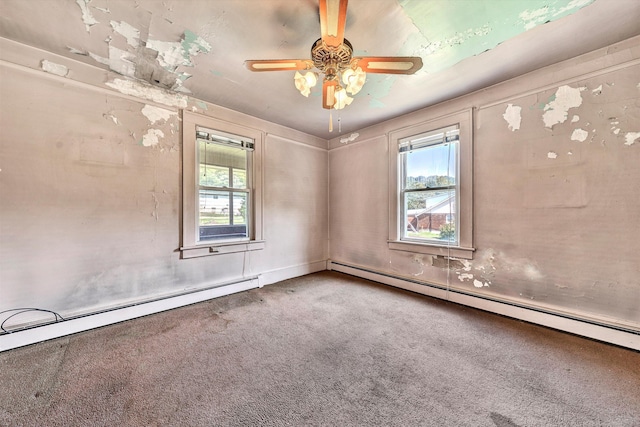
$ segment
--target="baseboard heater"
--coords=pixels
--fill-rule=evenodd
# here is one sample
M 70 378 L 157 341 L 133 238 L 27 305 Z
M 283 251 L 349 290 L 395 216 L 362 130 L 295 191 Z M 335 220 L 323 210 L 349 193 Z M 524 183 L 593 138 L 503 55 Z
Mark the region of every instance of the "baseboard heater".
M 594 320 L 552 311 L 486 296 L 468 293 L 460 290 L 381 272 L 366 268 L 335 261 L 330 261 L 326 264 L 328 269 L 425 295 L 517 319 L 589 338 L 640 351 L 640 331 L 629 329 L 616 325 L 612 325 Z
M 239 292 L 259 287 L 260 283 L 258 275 L 233 281 L 220 283 L 204 288 L 193 289 L 167 295 L 161 297 L 120 306 L 100 311 L 70 317 L 66 317 L 64 321 L 30 326 L 0 335 L 0 352 L 24 346 L 113 324 L 180 307 Z

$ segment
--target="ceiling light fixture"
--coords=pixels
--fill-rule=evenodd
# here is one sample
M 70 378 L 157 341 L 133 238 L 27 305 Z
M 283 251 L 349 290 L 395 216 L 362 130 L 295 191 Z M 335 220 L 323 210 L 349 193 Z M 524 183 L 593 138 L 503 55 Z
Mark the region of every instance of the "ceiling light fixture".
M 310 71 L 303 75 L 298 71 L 295 72 L 294 79 L 295 86 L 303 96 L 308 97 L 310 93 L 310 89 L 316 85 L 318 76 L 317 73 Z
M 324 75 L 322 92 L 323 109 L 342 109 L 354 100 L 347 94 L 354 95 L 361 90 L 366 80 L 366 73 L 413 74 L 422 67 L 422 59 L 418 57 L 353 57 L 353 48 L 350 42 L 344 38 L 348 0 L 319 0 L 321 36 L 311 47 L 311 60 L 292 59 L 280 60 L 249 60 L 244 62 L 250 71 L 296 71 L 294 78 L 295 86 L 303 96 L 308 97 L 312 87 L 316 85 L 320 73 Z M 308 71 L 304 76 L 300 71 Z M 341 86 L 341 81 L 345 86 Z

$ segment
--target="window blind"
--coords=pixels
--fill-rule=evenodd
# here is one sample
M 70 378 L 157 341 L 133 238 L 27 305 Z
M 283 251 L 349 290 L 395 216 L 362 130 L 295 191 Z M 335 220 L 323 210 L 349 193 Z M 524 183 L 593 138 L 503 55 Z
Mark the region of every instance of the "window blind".
M 454 125 L 448 127 L 435 130 L 430 132 L 401 139 L 398 143 L 400 153 L 412 151 L 438 144 L 459 141 L 459 125 Z
M 213 143 L 241 148 L 250 151 L 254 150 L 254 143 L 253 139 L 240 137 L 236 135 L 229 134 L 222 132 L 197 126 L 196 129 L 196 139 L 200 141 L 204 141 L 208 143 Z

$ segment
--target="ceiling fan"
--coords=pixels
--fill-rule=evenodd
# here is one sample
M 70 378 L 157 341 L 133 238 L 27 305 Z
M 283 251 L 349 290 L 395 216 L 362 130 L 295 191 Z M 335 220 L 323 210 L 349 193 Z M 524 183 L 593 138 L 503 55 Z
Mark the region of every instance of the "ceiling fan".
M 347 93 L 354 95 L 359 92 L 366 80 L 366 73 L 413 74 L 423 66 L 421 57 L 353 57 L 353 48 L 350 42 L 344 38 L 348 0 L 320 0 L 319 7 L 321 30 L 321 38 L 314 43 L 311 49 L 311 59 L 249 60 L 245 61 L 245 65 L 249 70 L 257 72 L 268 71 L 296 71 L 294 78 L 296 87 L 304 96 L 308 96 L 311 88 L 317 83 L 318 72 L 324 74 L 322 92 L 322 106 L 326 109 L 341 109 L 352 102 L 353 98 L 349 97 Z M 318 69 L 318 71 L 308 71 L 304 76 L 300 71 Z M 341 86 L 341 80 L 345 87 Z

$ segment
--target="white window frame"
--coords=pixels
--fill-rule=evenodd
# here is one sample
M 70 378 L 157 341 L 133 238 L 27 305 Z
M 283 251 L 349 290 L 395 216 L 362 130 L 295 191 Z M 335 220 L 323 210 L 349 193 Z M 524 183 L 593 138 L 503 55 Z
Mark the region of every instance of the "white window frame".
M 473 112 L 471 108 L 463 111 L 440 117 L 411 126 L 390 132 L 389 139 L 389 236 L 388 244 L 389 249 L 416 253 L 445 256 L 472 260 L 475 249 L 473 245 L 473 130 L 472 122 Z M 460 135 L 459 139 L 457 193 L 456 210 L 458 233 L 458 240 L 456 244 L 446 242 L 440 243 L 428 240 L 416 239 L 402 239 L 402 228 L 405 224 L 405 220 L 402 216 L 403 210 L 401 192 L 401 165 L 400 142 L 414 136 L 423 134 L 455 125 L 459 127 Z
M 398 182 L 401 201 L 399 205 L 400 209 L 400 218 L 406 222 L 400 227 L 400 240 L 421 243 L 446 244 L 435 239 L 407 236 L 407 225 L 406 220 L 408 213 L 406 209 L 407 203 L 406 199 L 412 194 L 426 194 L 447 191 L 450 195 L 453 187 L 455 197 L 453 205 L 459 206 L 459 182 L 459 126 L 455 125 L 408 137 L 399 140 L 400 176 Z M 437 146 L 447 146 L 449 156 L 453 155 L 455 165 L 452 171 L 447 172 L 455 174 L 455 186 L 448 185 L 435 188 L 406 188 L 407 165 L 410 156 Z M 458 214 L 455 218 L 456 239 L 452 242 L 448 240 L 447 245 L 457 245 L 458 241 L 459 227 Z
M 188 111 L 183 111 L 182 202 L 182 237 L 181 254 L 182 258 L 188 258 L 264 249 L 262 223 L 263 187 L 262 183 L 263 145 L 263 133 L 257 130 Z M 251 178 L 249 201 L 247 209 L 248 223 L 248 237 L 224 240 L 207 240 L 199 241 L 199 182 L 198 143 L 196 136 L 196 131 L 200 127 L 218 131 L 224 134 L 236 135 L 253 141 L 253 153 L 246 176 Z

